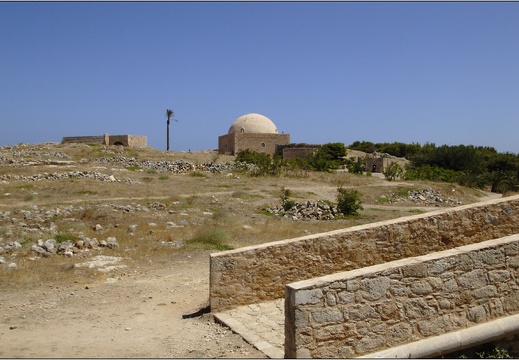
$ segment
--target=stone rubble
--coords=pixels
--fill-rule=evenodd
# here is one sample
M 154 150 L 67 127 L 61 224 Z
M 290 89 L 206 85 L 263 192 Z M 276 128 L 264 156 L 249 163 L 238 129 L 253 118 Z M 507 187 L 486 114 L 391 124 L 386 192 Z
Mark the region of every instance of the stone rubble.
M 421 206 L 433 206 L 437 207 L 446 206 L 458 206 L 463 204 L 458 198 L 454 197 L 446 197 L 439 192 L 433 189 L 429 188 L 419 190 L 413 190 L 408 192 L 408 196 L 405 198 L 392 193 L 388 195 L 383 195 L 379 198 L 385 202 L 394 203 L 405 201 L 410 201 L 417 204 Z
M 127 168 L 138 168 L 157 171 L 158 172 L 170 172 L 178 174 L 184 174 L 193 171 L 200 171 L 214 173 L 218 173 L 241 170 L 251 170 L 255 168 L 256 165 L 244 163 L 227 163 L 223 164 L 221 163 L 211 162 L 200 164 L 195 164 L 184 160 L 164 161 L 141 160 L 137 160 L 134 158 L 128 158 L 121 156 L 116 156 L 114 157 L 108 157 L 98 158 L 93 161 L 103 164 L 115 164 Z
M 282 205 L 266 209 L 266 211 L 275 215 L 290 218 L 295 221 L 304 220 L 333 220 L 339 213 L 337 206 L 328 204 L 327 202 L 321 201 L 313 202 L 315 201 L 307 201 L 303 204 L 296 202 L 288 209 L 286 211 Z
M 102 181 L 111 182 L 123 182 L 123 180 L 118 180 L 112 175 L 104 174 L 98 171 L 69 171 L 71 172 L 57 173 L 49 173 L 45 172 L 28 176 L 12 174 L 5 174 L 0 177 L 0 181 L 11 181 L 15 180 L 30 181 L 40 181 L 44 180 L 51 181 L 59 181 L 69 179 L 94 179 Z M 124 182 L 129 183 L 136 184 L 140 184 L 140 182 L 135 180 L 129 179 L 125 179 Z

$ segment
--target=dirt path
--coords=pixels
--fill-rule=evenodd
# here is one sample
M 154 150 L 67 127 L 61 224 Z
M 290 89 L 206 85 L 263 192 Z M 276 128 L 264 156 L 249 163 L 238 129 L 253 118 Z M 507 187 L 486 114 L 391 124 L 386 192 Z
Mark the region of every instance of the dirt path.
M 129 267 L 116 273 L 108 273 L 106 281 L 89 285 L 65 284 L 36 287 L 28 292 L 16 291 L 0 294 L 0 357 L 43 358 L 210 358 L 264 358 L 265 356 L 228 329 L 214 323 L 209 314 L 194 318 L 182 319 L 182 315 L 193 313 L 207 305 L 209 272 L 207 255 L 198 255 L 187 258 L 179 258 L 167 268 L 138 269 Z

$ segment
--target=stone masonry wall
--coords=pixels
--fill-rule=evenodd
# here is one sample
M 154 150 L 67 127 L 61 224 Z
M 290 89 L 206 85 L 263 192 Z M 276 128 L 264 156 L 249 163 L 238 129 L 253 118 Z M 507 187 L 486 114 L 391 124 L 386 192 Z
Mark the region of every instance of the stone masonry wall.
M 234 150 L 236 155 L 240 150 L 250 149 L 257 152 L 261 152 L 266 153 L 272 156 L 276 153 L 276 145 L 287 145 L 290 141 L 290 134 L 267 134 L 245 133 L 235 133 L 235 148 Z
M 422 255 L 519 233 L 519 196 L 505 198 L 376 223 L 370 224 L 292 239 L 211 254 L 210 259 L 210 303 L 212 311 L 219 311 L 243 305 L 283 298 L 285 284 L 338 272 L 347 271 L 414 256 Z
M 316 149 L 317 148 L 311 147 L 296 147 L 292 148 L 288 147 L 283 149 L 282 154 L 283 159 L 309 158 L 310 157 L 315 153 Z
M 74 137 L 63 137 L 62 140 L 62 144 L 69 143 L 76 143 L 97 144 L 104 144 L 105 138 L 104 136 L 78 136 Z
M 142 148 L 147 146 L 147 136 L 127 135 L 111 135 L 105 134 L 101 136 L 87 136 L 65 137 L 62 138 L 62 144 L 67 143 L 83 143 L 90 144 L 113 145 L 120 142 L 124 146 L 129 147 Z
M 519 234 L 418 257 L 410 258 L 299 282 L 287 285 L 285 301 L 285 358 L 341 358 L 354 357 L 453 331 L 464 329 L 491 320 L 519 313 Z
M 109 138 L 109 145 L 113 145 L 117 143 L 121 143 L 124 145 L 122 146 L 137 148 L 142 148 L 147 146 L 147 137 L 145 136 L 127 135 L 110 135 Z

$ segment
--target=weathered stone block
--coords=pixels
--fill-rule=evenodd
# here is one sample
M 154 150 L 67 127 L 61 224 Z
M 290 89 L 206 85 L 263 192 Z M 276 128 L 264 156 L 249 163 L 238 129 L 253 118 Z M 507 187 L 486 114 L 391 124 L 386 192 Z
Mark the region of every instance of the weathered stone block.
M 382 336 L 373 334 L 370 334 L 365 336 L 361 339 L 358 342 L 355 346 L 356 353 L 361 354 L 371 352 L 384 345 L 385 341 L 385 340 Z
M 355 321 L 359 321 L 359 320 L 363 321 L 369 319 L 378 319 L 380 318 L 380 314 L 369 304 L 358 304 L 354 305 L 349 308 L 350 314 L 350 319 Z
M 425 280 L 419 280 L 413 282 L 410 287 L 411 292 L 416 295 L 427 295 L 432 293 L 433 289 L 429 282 Z
M 405 313 L 408 318 L 413 319 L 417 319 L 426 318 L 435 314 L 436 314 L 436 310 L 428 305 L 423 299 L 419 298 L 413 299 L 408 299 L 404 304 Z
M 342 312 L 337 308 L 321 308 L 323 309 L 311 310 L 311 320 L 316 323 L 333 323 L 342 322 L 343 318 Z
M 363 298 L 368 301 L 377 300 L 383 297 L 385 297 L 386 293 L 389 288 L 390 284 L 390 279 L 385 277 L 376 277 L 378 278 L 365 279 L 360 282 L 360 290 Z
M 482 287 L 487 285 L 486 275 L 483 269 L 477 269 L 459 276 L 457 280 L 458 285 L 463 289 L 474 289 Z
M 398 320 L 399 318 L 399 310 L 396 304 L 396 302 L 392 301 L 388 301 L 383 303 L 378 307 L 380 307 L 379 312 L 382 320 L 386 321 L 387 320 Z
M 478 289 L 477 289 L 472 292 L 474 297 L 478 299 L 488 300 L 490 298 L 497 296 L 497 288 L 493 285 L 488 285 Z
M 388 328 L 387 339 L 387 344 L 390 346 L 394 346 L 405 342 L 409 340 L 412 336 L 412 327 L 409 323 L 405 322 L 401 322 L 397 324 Z
M 484 307 L 480 305 L 468 309 L 467 315 L 467 319 L 472 322 L 478 323 L 486 320 L 486 312 Z
M 419 264 L 414 264 L 406 266 L 405 265 L 402 269 L 403 276 L 406 278 L 410 278 L 414 277 L 417 278 L 426 277 L 428 274 L 428 268 L 427 264 L 423 263 L 417 263 Z
M 309 290 L 303 290 L 296 292 L 295 303 L 296 305 L 311 304 L 316 304 L 320 302 L 323 298 L 323 294 L 321 289 L 311 289 Z
M 436 336 L 441 334 L 445 332 L 442 325 L 439 321 L 438 319 L 427 319 L 429 320 L 419 322 L 417 328 L 420 334 L 425 337 L 432 336 Z
M 510 278 L 510 272 L 507 270 L 492 270 L 488 272 L 488 275 L 490 283 L 503 282 L 507 282 Z
M 327 292 L 326 295 L 326 304 L 329 306 L 335 306 L 337 303 L 337 299 L 335 293 L 329 292 Z
M 341 304 L 346 304 L 354 302 L 355 298 L 353 293 L 349 291 L 341 291 L 343 292 L 338 293 L 338 303 Z

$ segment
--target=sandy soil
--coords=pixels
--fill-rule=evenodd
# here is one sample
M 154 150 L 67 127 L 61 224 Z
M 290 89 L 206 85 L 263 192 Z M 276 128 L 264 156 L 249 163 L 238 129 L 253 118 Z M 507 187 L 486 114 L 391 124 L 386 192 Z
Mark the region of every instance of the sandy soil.
M 265 358 L 265 355 L 248 344 L 238 335 L 214 322 L 210 313 L 198 317 L 183 319 L 182 315 L 192 314 L 208 305 L 209 260 L 206 253 L 187 257 L 179 257 L 167 267 L 159 268 L 150 264 L 145 270 L 129 266 L 106 274 L 105 282 L 96 282 L 89 285 L 63 284 L 40 286 L 28 291 L 15 291 L 0 294 L 0 357 L 17 358 L 190 358 Z

